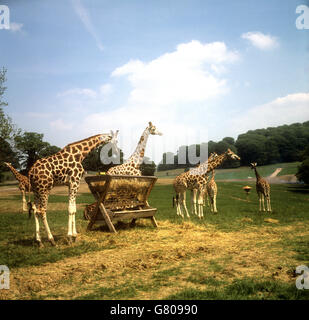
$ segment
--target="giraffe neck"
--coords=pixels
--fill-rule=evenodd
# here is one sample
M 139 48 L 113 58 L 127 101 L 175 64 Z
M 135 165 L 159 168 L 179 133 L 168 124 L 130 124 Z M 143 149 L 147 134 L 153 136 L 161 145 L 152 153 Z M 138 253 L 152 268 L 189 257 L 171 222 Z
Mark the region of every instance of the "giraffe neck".
M 256 168 L 257 167 L 254 167 L 255 175 L 256 175 L 256 179 L 259 180 L 261 179 L 261 177 L 258 172 Z
M 149 135 L 149 131 L 147 127 L 144 131 L 134 152 L 126 162 L 127 163 L 129 163 L 138 169 L 140 166 L 142 162 L 144 157 L 145 151 L 146 146 Z
M 13 174 L 14 174 L 15 178 L 19 181 L 21 180 L 22 176 L 12 165 L 8 164 L 7 165 L 10 169 Z
M 211 180 L 214 181 L 215 176 L 215 172 L 212 168 L 212 176 Z
M 228 154 L 224 153 L 220 155 L 212 161 L 209 162 L 207 170 L 208 171 L 207 173 L 213 170 L 223 163 L 227 158 L 227 155 Z
M 208 161 L 209 160 L 207 160 L 200 165 L 196 170 L 196 174 L 199 174 L 204 176 L 204 177 L 211 171 L 217 167 L 223 162 L 226 160 L 226 153 L 222 153 L 224 154 L 220 155 L 213 159 Z
M 93 136 L 92 136 L 88 138 L 72 143 L 64 147 L 59 153 L 66 154 L 68 153 L 74 155 L 75 159 L 75 161 L 82 162 L 87 155 L 94 149 L 105 142 L 104 135 L 100 134 L 97 135 Z

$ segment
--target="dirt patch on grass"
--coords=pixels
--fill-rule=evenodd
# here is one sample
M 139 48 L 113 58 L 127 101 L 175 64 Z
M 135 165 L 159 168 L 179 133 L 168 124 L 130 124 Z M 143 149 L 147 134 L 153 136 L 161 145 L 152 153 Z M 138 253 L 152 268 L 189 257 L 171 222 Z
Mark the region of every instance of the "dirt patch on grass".
M 193 274 L 198 274 L 202 277 L 217 279 L 227 284 L 237 278 L 248 277 L 272 277 L 289 283 L 294 281 L 289 271 L 291 265 L 296 267 L 299 263 L 294 257 L 293 253 L 278 247 L 281 236 L 292 231 L 293 227 L 282 227 L 274 233 L 272 226 L 258 227 L 248 227 L 246 232 L 222 232 L 209 225 L 203 226 L 198 226 L 190 222 L 185 222 L 181 224 L 173 224 L 167 221 L 160 221 L 158 229 L 146 228 L 137 228 L 130 230 L 124 230 L 115 235 L 98 231 L 91 233 L 91 239 L 86 232 L 79 235 L 79 241 L 96 241 L 95 236 L 100 234 L 101 251 L 85 253 L 77 257 L 66 258 L 58 262 L 32 267 L 28 267 L 11 270 L 11 283 L 10 290 L 0 290 L 0 299 L 29 299 L 33 298 L 56 299 L 67 299 L 82 298 L 88 295 L 93 295 L 97 298 L 104 299 L 113 299 L 127 288 L 132 288 L 134 295 L 122 298 L 147 299 L 163 299 L 170 294 L 191 287 L 206 288 L 208 284 L 198 283 L 192 283 L 189 278 Z M 101 287 L 109 289 L 104 294 Z M 167 273 L 171 268 L 175 269 L 171 274 Z M 65 245 L 60 245 L 58 249 L 62 250 Z M 138 222 L 142 227 L 144 222 Z

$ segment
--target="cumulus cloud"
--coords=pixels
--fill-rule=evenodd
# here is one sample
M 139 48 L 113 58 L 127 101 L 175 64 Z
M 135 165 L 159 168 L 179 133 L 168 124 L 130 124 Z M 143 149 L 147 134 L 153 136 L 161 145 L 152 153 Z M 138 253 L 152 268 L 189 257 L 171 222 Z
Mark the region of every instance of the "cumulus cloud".
M 309 121 L 309 93 L 295 93 L 282 97 L 280 97 L 268 103 L 251 108 L 246 112 L 231 120 L 231 126 L 236 132 L 241 133 L 251 130 L 262 128 L 278 126 L 284 124 L 290 124 L 298 122 Z
M 248 40 L 252 45 L 262 50 L 269 50 L 274 48 L 278 46 L 279 44 L 277 38 L 271 35 L 267 35 L 260 32 L 246 32 L 248 33 L 243 33 L 241 37 L 244 39 Z
M 230 51 L 223 42 L 216 42 L 203 44 L 198 41 L 192 41 L 178 45 L 175 51 L 164 54 L 149 62 L 145 62 L 138 60 L 133 60 L 120 67 L 116 68 L 112 74 L 112 77 L 126 76 L 132 87 L 132 91 L 130 93 L 129 102 L 134 103 L 141 103 L 154 104 L 158 106 L 192 102 L 200 102 L 225 93 L 229 90 L 225 79 L 217 77 L 222 73 L 225 64 L 233 62 L 239 58 L 238 52 Z
M 99 92 L 100 90 L 100 93 L 106 96 L 106 95 L 110 95 L 113 91 L 113 88 L 111 84 L 107 83 L 108 84 L 105 84 L 101 86 Z

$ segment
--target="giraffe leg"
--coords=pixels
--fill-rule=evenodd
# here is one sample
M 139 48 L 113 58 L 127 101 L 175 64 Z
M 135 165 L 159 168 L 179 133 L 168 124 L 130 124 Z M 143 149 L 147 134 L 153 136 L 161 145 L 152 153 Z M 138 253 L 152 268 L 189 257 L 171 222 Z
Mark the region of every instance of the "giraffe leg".
M 199 192 L 198 201 L 198 216 L 200 219 L 203 218 L 204 203 L 203 198 L 204 198 L 203 196 L 203 192 L 201 191 Z
M 216 213 L 217 213 L 216 202 L 216 194 L 214 194 L 213 197 L 213 212 Z
M 49 241 L 50 241 L 53 246 L 56 246 L 56 244 L 54 240 L 53 236 L 50 230 L 47 219 L 46 212 L 45 212 L 43 216 L 42 214 L 42 218 L 44 225 L 45 229 L 47 233 Z
M 265 197 L 263 194 L 261 198 L 262 200 L 262 205 L 264 213 L 266 210 L 265 211 L 265 206 L 264 201 Z
M 261 194 L 258 194 L 259 200 L 259 211 L 262 211 L 261 207 L 262 197 L 261 199 Z
M 40 216 L 43 222 L 49 240 L 53 246 L 56 246 L 54 239 L 49 227 L 46 214 L 48 199 L 49 194 L 50 193 L 46 192 L 41 195 L 40 196 L 40 204 L 39 208 Z
M 183 216 L 180 205 L 179 200 L 180 198 L 180 194 L 178 193 L 177 192 L 175 201 L 176 207 L 176 213 L 178 216 L 182 216 L 183 218 Z
M 40 230 L 39 221 L 39 216 L 35 211 L 34 215 L 36 228 L 36 240 L 40 247 L 43 247 L 43 245 L 41 241 L 40 234 L 39 228 Z
M 191 212 L 192 216 L 193 214 L 197 215 L 196 199 L 197 195 L 197 191 L 198 190 L 195 189 L 191 190 Z
M 69 191 L 69 202 L 68 211 L 69 215 L 68 224 L 68 234 L 69 243 L 73 242 L 72 241 L 72 240 L 75 242 L 77 236 L 75 219 L 76 209 L 76 199 L 77 187 L 75 186 L 70 186 Z
M 270 197 L 269 194 L 266 198 L 267 204 L 267 211 L 271 212 L 272 211 L 271 207 L 270 198 Z
M 188 218 L 190 218 L 190 216 L 187 209 L 186 204 L 186 192 L 185 190 L 182 194 L 182 207 L 183 207 Z
M 38 195 L 34 194 L 34 198 L 35 204 L 32 206 L 35 220 L 36 232 L 36 240 L 39 245 L 39 247 L 43 247 L 43 246 L 40 235 L 39 215 L 37 212 L 37 209 L 39 205 Z
M 24 189 L 22 192 L 22 204 L 23 202 L 22 210 L 23 212 L 27 212 L 28 210 L 26 198 Z

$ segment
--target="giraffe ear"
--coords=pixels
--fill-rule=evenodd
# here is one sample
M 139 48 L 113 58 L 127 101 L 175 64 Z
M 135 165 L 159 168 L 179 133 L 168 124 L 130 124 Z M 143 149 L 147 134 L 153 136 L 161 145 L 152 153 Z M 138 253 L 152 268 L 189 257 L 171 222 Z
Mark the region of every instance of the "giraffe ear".
M 150 123 L 149 121 L 149 125 L 150 127 L 153 126 L 151 121 Z

